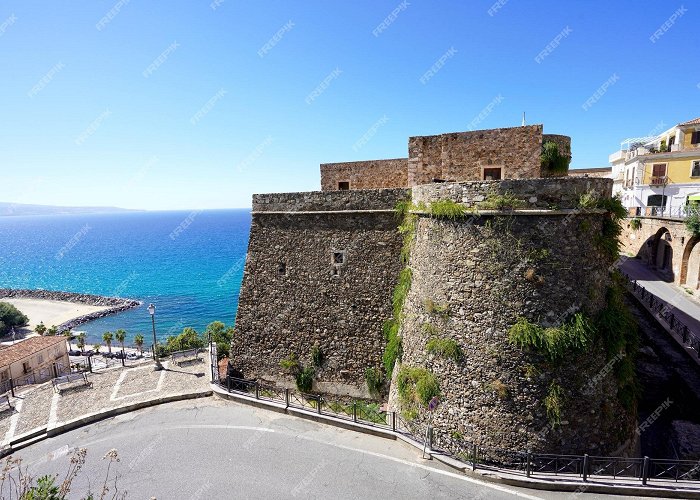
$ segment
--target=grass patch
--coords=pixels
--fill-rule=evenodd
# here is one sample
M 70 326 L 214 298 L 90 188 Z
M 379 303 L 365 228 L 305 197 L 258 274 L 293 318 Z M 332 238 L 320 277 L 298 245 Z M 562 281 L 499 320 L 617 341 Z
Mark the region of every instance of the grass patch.
M 424 300 L 424 306 L 425 310 L 428 314 L 432 314 L 440 316 L 444 318 L 448 317 L 450 312 L 449 304 L 440 304 L 433 301 L 433 300 L 429 298 Z
M 399 318 L 405 301 L 411 286 L 412 278 L 412 271 L 408 266 L 400 272 L 398 282 L 393 292 L 392 301 L 394 318 Z
M 383 362 L 386 374 L 388 379 L 391 380 L 393 370 L 397 360 L 400 359 L 402 352 L 402 348 L 401 339 L 399 335 L 399 323 L 394 319 L 389 319 L 384 324 L 384 333 L 387 343 L 383 355 Z
M 558 383 L 553 381 L 549 387 L 547 396 L 545 398 L 544 402 L 546 413 L 551 425 L 555 428 L 561 424 L 561 416 L 564 403 L 564 390 Z
M 577 313 L 567 322 L 558 327 L 543 327 L 522 317 L 509 330 L 509 342 L 521 348 L 530 349 L 545 356 L 551 361 L 560 361 L 567 355 L 584 350 L 591 345 L 594 339 L 595 331 L 590 321 L 582 313 Z
M 447 199 L 433 202 L 430 203 L 429 212 L 431 217 L 445 219 L 455 221 L 465 217 L 470 212 L 461 204 L 448 199 Z
M 438 328 L 434 325 L 430 323 L 424 323 L 421 328 L 423 332 L 424 333 L 430 336 L 434 336 L 438 334 L 439 332 Z
M 400 402 L 407 407 L 413 407 L 417 405 L 427 406 L 431 399 L 440 394 L 439 385 L 437 379 L 431 372 L 424 368 L 410 367 L 403 366 L 399 371 L 397 378 L 397 385 Z
M 490 193 L 484 201 L 479 203 L 479 208 L 491 210 L 512 210 L 524 207 L 526 202 L 518 198 L 510 192 L 508 190 L 506 193 L 500 194 Z
M 464 355 L 459 345 L 455 340 L 451 339 L 431 338 L 426 345 L 426 351 L 431 354 L 435 354 L 447 359 L 457 362 L 463 361 Z
M 500 399 L 505 399 L 508 397 L 509 393 L 508 387 L 499 379 L 495 379 L 486 385 L 487 389 L 497 394 Z

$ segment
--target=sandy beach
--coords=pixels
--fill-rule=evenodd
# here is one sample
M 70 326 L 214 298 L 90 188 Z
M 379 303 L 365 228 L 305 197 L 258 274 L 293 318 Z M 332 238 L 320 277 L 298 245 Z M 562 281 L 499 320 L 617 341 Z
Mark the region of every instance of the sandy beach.
M 41 322 L 48 327 L 61 324 L 84 315 L 109 309 L 109 306 L 96 306 L 64 301 L 27 298 L 2 298 L 0 301 L 10 303 L 16 307 L 29 318 L 29 323 L 28 327 L 21 330 L 29 330 L 33 331 L 35 326 Z

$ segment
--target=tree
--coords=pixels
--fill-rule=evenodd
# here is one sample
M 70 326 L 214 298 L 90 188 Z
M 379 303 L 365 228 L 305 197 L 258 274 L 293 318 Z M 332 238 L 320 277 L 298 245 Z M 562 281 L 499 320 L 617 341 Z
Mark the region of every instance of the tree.
M 121 344 L 122 352 L 124 351 L 124 344 L 126 337 L 126 331 L 123 329 L 117 329 L 115 333 L 115 339 Z
M 51 325 L 53 326 L 49 327 L 45 334 L 49 336 L 53 336 L 57 335 L 58 329 L 56 325 Z
M 64 330 L 63 333 L 64 336 L 67 337 L 68 347 L 70 351 L 72 348 L 71 346 L 72 332 L 71 330 Z
M 43 320 L 42 322 L 35 326 L 35 332 L 42 336 L 45 335 L 45 334 L 47 330 L 46 326 L 43 324 Z
M 103 335 L 103 340 L 106 344 L 108 348 L 108 351 L 111 355 L 111 344 L 114 337 L 112 332 L 106 331 Z
M 208 325 L 204 333 L 204 338 L 210 338 L 212 342 L 216 344 L 217 348 L 217 357 L 219 360 L 229 356 L 231 343 L 234 333 L 234 327 L 227 327 L 223 322 L 215 321 Z
M 13 327 L 18 326 L 26 326 L 28 322 L 28 317 L 22 313 L 13 305 L 6 302 L 0 302 L 0 335 L 4 335 L 10 332 Z
M 101 347 L 101 344 L 97 343 L 93 345 L 93 348 L 98 355 Z
M 85 345 L 85 332 L 80 332 L 77 338 L 77 346 L 80 351 L 83 352 Z
M 139 334 L 135 334 L 134 341 L 139 350 L 142 355 L 143 353 L 143 348 L 144 340 L 145 340 L 143 335 L 139 333 Z

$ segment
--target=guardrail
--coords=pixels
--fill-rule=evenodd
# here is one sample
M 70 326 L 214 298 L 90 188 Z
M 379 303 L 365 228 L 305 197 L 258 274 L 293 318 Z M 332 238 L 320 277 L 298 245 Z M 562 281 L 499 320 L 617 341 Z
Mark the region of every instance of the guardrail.
M 639 300 L 647 306 L 653 312 L 658 314 L 669 326 L 672 332 L 676 333 L 679 339 L 684 346 L 694 351 L 695 356 L 700 359 L 700 332 L 695 332 L 686 324 L 673 313 L 673 307 L 650 292 L 646 288 L 639 284 L 627 274 L 622 272 L 628 284 L 629 291 Z
M 282 388 L 248 379 L 226 377 L 218 381 L 218 385 L 232 393 L 253 397 L 257 400 L 282 404 L 287 408 L 303 409 L 323 415 L 379 428 L 408 437 L 429 449 L 431 453 L 449 456 L 474 469 L 500 470 L 513 474 L 520 474 L 530 477 L 538 475 L 558 475 L 580 478 L 584 481 L 593 476 L 609 479 L 623 478 L 637 480 L 643 485 L 655 480 L 700 482 L 700 461 L 666 459 L 613 457 L 589 455 L 568 455 L 544 454 L 485 447 L 464 439 L 457 433 L 433 427 L 417 420 L 406 419 L 399 413 L 382 410 L 378 404 L 359 400 L 335 399 L 324 395 L 304 393 L 293 389 Z

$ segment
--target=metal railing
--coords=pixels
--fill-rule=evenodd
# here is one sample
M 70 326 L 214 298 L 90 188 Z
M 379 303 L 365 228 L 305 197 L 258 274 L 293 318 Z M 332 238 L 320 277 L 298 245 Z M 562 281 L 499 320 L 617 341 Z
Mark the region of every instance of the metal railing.
M 287 388 L 281 388 L 247 379 L 227 377 L 217 384 L 229 392 L 283 405 L 287 408 L 295 408 L 310 411 L 330 417 L 351 421 L 365 425 L 378 427 L 408 437 L 429 449 L 431 453 L 449 456 L 468 465 L 473 469 L 499 470 L 531 477 L 537 475 L 558 475 L 585 480 L 594 476 L 609 479 L 624 478 L 639 481 L 644 485 L 653 480 L 700 482 L 700 462 L 666 459 L 614 457 L 587 455 L 564 455 L 535 453 L 486 447 L 464 438 L 458 433 L 437 428 L 415 419 L 409 419 L 398 413 L 381 410 L 378 404 L 365 401 L 332 398 L 325 395 L 309 394 Z
M 632 216 L 654 217 L 680 219 L 684 219 L 694 214 L 698 214 L 698 208 L 692 205 L 681 205 L 679 206 L 642 206 L 632 207 L 631 209 L 634 213 Z
M 675 333 L 684 346 L 694 351 L 695 356 L 700 358 L 700 332 L 695 332 L 686 324 L 673 313 L 673 307 L 650 292 L 646 288 L 639 284 L 627 274 L 623 272 L 622 274 L 625 278 L 630 292 L 653 312 L 658 314 L 669 326 L 671 331 Z

